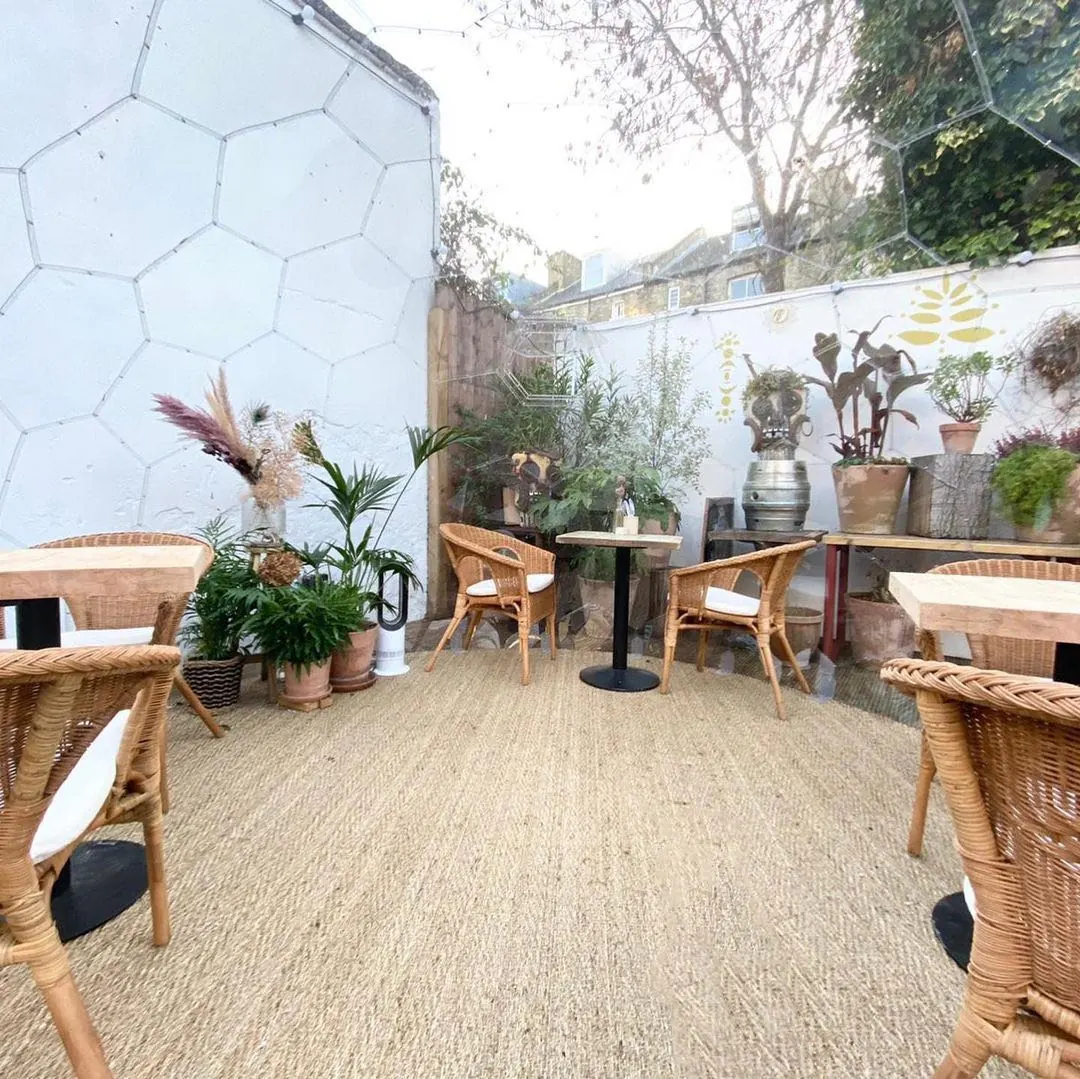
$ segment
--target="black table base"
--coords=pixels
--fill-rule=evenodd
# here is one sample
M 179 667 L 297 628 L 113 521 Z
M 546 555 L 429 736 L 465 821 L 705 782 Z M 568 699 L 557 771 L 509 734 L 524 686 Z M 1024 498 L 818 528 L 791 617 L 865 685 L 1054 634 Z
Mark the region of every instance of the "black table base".
M 62 942 L 75 939 L 112 920 L 135 903 L 148 889 L 145 849 L 142 845 L 125 841 L 96 840 L 80 844 L 58 877 L 53 889 L 51 909 Z M 61 647 L 61 611 L 58 597 L 21 601 L 16 604 L 16 622 L 17 644 L 21 650 Z
M 139 900 L 148 888 L 145 851 L 142 845 L 127 841 L 97 840 L 79 846 L 58 878 L 52 894 L 51 910 L 61 941 L 66 942 L 86 934 L 112 920 Z
M 631 547 L 615 547 L 615 567 L 612 660 L 611 666 L 593 666 L 580 671 L 580 678 L 587 684 L 603 690 L 622 692 L 640 692 L 653 689 L 659 684 L 660 678 L 651 671 L 627 667 L 629 628 Z
M 939 942 L 949 957 L 963 970 L 967 971 L 970 959 L 974 927 L 974 922 L 962 892 L 957 892 L 944 897 L 935 904 L 932 914 L 932 921 L 935 934 Z
M 641 668 L 618 668 L 606 666 L 594 666 L 583 669 L 580 673 L 581 680 L 590 685 L 600 689 L 622 692 L 640 692 L 650 690 L 659 685 L 660 679 L 655 673 Z

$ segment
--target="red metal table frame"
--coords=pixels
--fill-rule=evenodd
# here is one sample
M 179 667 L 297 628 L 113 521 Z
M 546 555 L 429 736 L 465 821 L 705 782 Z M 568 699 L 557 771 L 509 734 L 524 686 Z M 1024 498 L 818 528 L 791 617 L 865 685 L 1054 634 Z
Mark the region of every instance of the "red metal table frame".
M 1065 561 L 1080 561 L 1080 545 L 1027 543 L 1001 540 L 938 539 L 907 535 L 890 534 L 830 533 L 822 541 L 826 547 L 824 618 L 822 649 L 825 655 L 835 662 L 846 640 L 846 602 L 851 549 L 897 549 L 978 555 L 1008 556 Z

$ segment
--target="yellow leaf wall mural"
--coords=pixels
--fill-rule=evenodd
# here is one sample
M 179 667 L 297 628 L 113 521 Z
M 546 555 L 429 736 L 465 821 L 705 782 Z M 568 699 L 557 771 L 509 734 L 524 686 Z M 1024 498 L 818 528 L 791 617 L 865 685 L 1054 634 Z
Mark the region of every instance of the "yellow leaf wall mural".
M 733 333 L 727 333 L 717 341 L 715 347 L 721 355 L 719 398 L 719 407 L 716 414 L 721 423 L 731 422 L 736 416 L 735 396 L 737 388 L 735 375 L 737 350 L 739 345 L 739 336 Z
M 917 285 L 914 290 L 913 309 L 902 316 L 912 325 L 896 335 L 907 343 L 918 346 L 937 344 L 945 352 L 951 342 L 974 344 L 987 340 L 1000 332 L 981 324 L 983 319 L 992 307 L 984 293 L 970 280 L 957 281 L 949 275 L 945 275 L 935 286 Z

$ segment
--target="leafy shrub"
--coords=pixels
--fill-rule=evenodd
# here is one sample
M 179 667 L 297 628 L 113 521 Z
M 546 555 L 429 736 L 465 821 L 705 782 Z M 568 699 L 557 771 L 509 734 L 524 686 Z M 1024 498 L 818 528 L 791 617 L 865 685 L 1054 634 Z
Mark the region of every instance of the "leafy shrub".
M 192 658 L 218 661 L 232 658 L 240 652 L 245 620 L 254 607 L 254 595 L 261 583 L 252 568 L 250 555 L 237 534 L 227 527 L 223 517 L 216 517 L 200 531 L 200 536 L 214 548 L 214 560 L 199 581 L 188 602 L 187 609 L 188 618 L 180 633 L 180 638 Z
M 997 463 L 991 478 L 991 485 L 998 496 L 1007 515 L 1017 525 L 1040 528 L 1046 527 L 1065 489 L 1066 481 L 1078 462 L 1078 455 L 1059 447 L 1028 443 L 1011 452 Z
M 262 652 L 277 662 L 284 662 L 307 671 L 314 665 L 325 663 L 363 621 L 364 602 L 358 589 L 350 585 L 326 581 L 316 581 L 313 585 L 266 589 L 259 594 L 255 608 L 245 622 L 245 631 L 258 638 Z
M 995 357 L 984 351 L 978 351 L 968 356 L 946 355 L 941 358 L 930 379 L 929 390 L 931 398 L 938 409 L 957 423 L 983 423 L 993 411 L 1004 379 L 1012 371 L 1013 363 L 1008 357 Z M 990 382 L 995 373 L 1001 376 L 996 393 Z

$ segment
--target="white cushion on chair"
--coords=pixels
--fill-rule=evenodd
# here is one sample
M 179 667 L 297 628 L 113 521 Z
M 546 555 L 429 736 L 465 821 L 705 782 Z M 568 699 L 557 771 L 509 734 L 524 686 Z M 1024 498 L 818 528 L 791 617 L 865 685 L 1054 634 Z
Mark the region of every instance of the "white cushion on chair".
M 152 643 L 153 627 L 137 627 L 105 630 L 78 630 L 61 634 L 61 648 L 125 645 L 139 645 Z M 16 640 L 9 638 L 0 639 L 0 650 L 12 650 L 17 647 Z
M 554 582 L 554 575 L 549 573 L 535 573 L 527 575 L 526 580 L 528 593 L 538 593 L 549 587 Z M 466 587 L 466 594 L 476 597 L 493 597 L 497 595 L 495 580 L 489 578 Z
M 745 617 L 755 617 L 760 609 L 760 598 L 747 596 L 737 592 L 717 587 L 709 587 L 706 594 L 705 607 L 710 610 L 723 614 L 730 614 Z
M 115 715 L 87 748 L 54 794 L 33 837 L 30 849 L 31 861 L 38 863 L 54 855 L 75 841 L 89 826 L 105 803 L 116 777 L 117 757 L 130 715 L 130 709 L 124 709 Z

